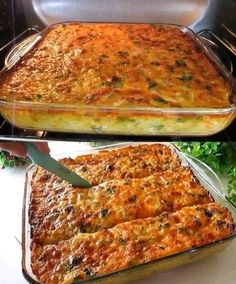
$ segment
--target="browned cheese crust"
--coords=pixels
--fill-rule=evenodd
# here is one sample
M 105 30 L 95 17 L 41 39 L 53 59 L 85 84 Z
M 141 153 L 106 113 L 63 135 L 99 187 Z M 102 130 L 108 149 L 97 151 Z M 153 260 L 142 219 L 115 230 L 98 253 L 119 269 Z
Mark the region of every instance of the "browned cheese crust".
M 189 169 L 183 168 L 174 172 L 170 170 L 153 174 L 147 178 L 135 179 L 112 180 L 93 187 L 90 189 L 81 189 L 73 187 L 63 182 L 55 188 L 55 180 L 50 184 L 48 181 L 47 186 L 57 191 L 53 198 L 47 198 L 48 203 L 45 203 L 45 198 L 35 200 L 31 206 L 31 236 L 41 244 L 45 244 L 56 243 L 61 240 L 65 240 L 79 233 L 92 233 L 105 228 L 110 228 L 120 223 L 132 220 L 137 219 L 155 216 L 165 211 L 171 212 L 190 205 L 207 203 L 213 201 L 206 190 L 194 180 Z
M 31 261 L 33 272 L 43 284 L 69 284 L 76 280 L 80 280 L 124 269 L 196 247 L 208 244 L 228 236 L 234 232 L 235 226 L 230 211 L 213 202 L 213 198 L 206 189 L 202 186 L 189 168 L 183 165 L 175 151 L 163 144 L 151 144 L 126 147 L 110 151 L 101 151 L 95 154 L 80 156 L 74 159 L 68 158 L 62 159 L 61 162 L 91 182 L 94 186 L 88 189 L 74 187 L 38 166 L 32 177 L 29 221 L 31 228 Z
M 49 29 L 40 43 L 10 72 L 0 82 L 0 98 L 9 101 L 36 102 L 81 105 L 125 107 L 222 107 L 229 106 L 230 87 L 215 66 L 198 46 L 191 36 L 172 26 L 168 26 L 145 24 L 82 24 L 73 23 L 65 25 L 61 24 Z
M 231 215 L 228 210 L 215 203 L 186 207 L 174 213 L 164 213 L 157 217 L 139 219 L 128 222 L 122 223 L 110 229 L 100 231 L 93 234 L 79 234 L 67 241 L 62 241 L 55 245 L 40 246 L 34 242 L 32 246 L 32 267 L 34 272 L 41 281 L 46 284 L 58 284 L 56 283 L 68 284 L 80 280 L 117 271 L 163 257 L 193 248 L 206 245 L 226 237 L 234 232 L 235 228 Z

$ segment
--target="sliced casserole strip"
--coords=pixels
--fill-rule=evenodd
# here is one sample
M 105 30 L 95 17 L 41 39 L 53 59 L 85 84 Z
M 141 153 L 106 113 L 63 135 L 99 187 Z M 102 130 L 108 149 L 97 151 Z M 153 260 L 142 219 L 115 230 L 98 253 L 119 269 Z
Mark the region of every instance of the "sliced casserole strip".
M 65 182 L 58 185 L 56 179 L 46 185 L 52 188 L 54 195 L 49 195 L 49 198 L 36 198 L 31 200 L 30 214 L 31 236 L 38 242 L 42 244 L 50 244 L 68 239 L 80 232 L 85 233 L 92 233 L 105 228 L 110 228 L 116 225 L 130 220 L 156 216 L 165 211 L 173 212 L 187 206 L 212 202 L 213 198 L 209 194 L 199 183 L 193 176 L 190 170 L 184 167 L 180 167 L 174 171 L 170 170 L 156 173 L 148 177 L 140 179 L 134 179 L 112 180 L 89 189 L 84 189 L 74 188 Z
M 60 161 L 86 179 L 90 181 L 93 185 L 97 185 L 103 182 L 114 179 L 135 178 L 140 178 L 148 176 L 156 172 L 165 170 L 178 168 L 182 163 L 176 153 L 167 146 L 162 144 L 151 144 L 147 145 L 143 145 L 131 146 L 110 151 L 100 151 L 100 153 L 81 156 L 79 156 L 75 159 L 66 158 Z M 32 181 L 32 188 L 33 196 L 45 196 L 45 191 L 50 190 L 45 185 L 47 181 L 54 179 L 56 178 L 47 171 L 39 167 L 33 176 Z M 41 190 L 38 189 L 42 185 Z
M 196 247 L 203 246 L 224 238 L 230 235 L 234 232 L 235 228 L 231 214 L 227 208 L 224 208 L 214 202 L 209 204 L 199 205 L 184 208 L 174 213 L 164 213 L 157 217 L 140 219 L 120 224 L 110 229 L 106 229 L 92 234 L 79 234 L 67 241 L 62 241 L 55 245 L 40 246 L 34 241 L 32 245 L 32 268 L 35 275 L 45 284 L 68 284 L 74 281 L 125 269 L 129 267 L 144 263 Z

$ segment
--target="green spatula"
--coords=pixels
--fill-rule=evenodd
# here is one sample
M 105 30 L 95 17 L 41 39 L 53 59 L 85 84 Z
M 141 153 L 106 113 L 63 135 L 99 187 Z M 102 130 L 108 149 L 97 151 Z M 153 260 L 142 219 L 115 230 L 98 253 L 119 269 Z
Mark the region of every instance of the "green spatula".
M 49 155 L 41 152 L 31 143 L 25 141 L 25 145 L 27 150 L 28 157 L 29 156 L 33 163 L 38 165 L 46 169 L 50 172 L 61 178 L 61 179 L 66 181 L 72 184 L 73 186 L 82 187 L 88 188 L 92 186 L 89 182 L 78 175 L 54 159 Z

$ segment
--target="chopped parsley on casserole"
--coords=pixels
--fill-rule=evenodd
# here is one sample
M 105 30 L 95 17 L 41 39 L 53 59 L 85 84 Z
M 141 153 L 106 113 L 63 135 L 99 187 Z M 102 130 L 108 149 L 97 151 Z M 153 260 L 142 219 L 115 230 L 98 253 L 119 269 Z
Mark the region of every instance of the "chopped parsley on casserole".
M 168 107 L 193 108 L 229 107 L 230 84 L 223 78 L 218 69 L 202 51 L 193 39 L 178 28 L 174 26 L 143 24 L 96 24 L 70 23 L 68 24 L 60 24 L 49 28 L 42 40 L 16 67 L 3 78 L 0 84 L 0 98 L 9 101 L 34 102 L 115 107 L 157 107 L 164 108 Z
M 74 159 L 66 158 L 60 161 L 88 179 L 93 185 L 91 189 L 76 188 L 43 169 L 38 167 L 32 178 L 29 217 L 31 229 L 31 264 L 33 272 L 42 283 L 49 284 L 69 284 L 81 280 L 118 271 L 187 250 L 212 243 L 231 235 L 235 230 L 235 225 L 229 210 L 216 203 L 208 192 L 198 181 L 189 168 L 182 166 L 177 154 L 164 144 L 151 144 L 123 148 L 110 151 L 102 151 L 95 154 L 80 156 Z

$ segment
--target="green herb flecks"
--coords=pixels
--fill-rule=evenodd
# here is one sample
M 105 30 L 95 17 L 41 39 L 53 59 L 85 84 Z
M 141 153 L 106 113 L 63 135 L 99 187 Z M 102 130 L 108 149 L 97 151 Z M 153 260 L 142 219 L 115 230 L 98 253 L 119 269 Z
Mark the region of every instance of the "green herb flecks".
M 23 158 L 10 155 L 8 152 L 4 151 L 0 151 L 0 169 L 8 168 L 12 168 L 25 165 L 28 164 L 30 164 L 30 160 L 27 158 Z
M 117 119 L 118 122 L 121 123 L 127 122 L 132 123 L 137 121 L 135 119 L 123 116 L 118 116 Z
M 122 78 L 118 76 L 112 76 L 112 77 L 107 80 L 108 81 L 103 82 L 102 86 L 103 85 L 106 86 L 110 86 L 116 88 L 122 88 L 124 84 L 124 82 Z
M 178 118 L 177 117 L 176 122 L 181 123 L 185 122 L 187 120 L 184 118 Z
M 103 127 L 101 126 L 92 125 L 91 128 L 95 133 L 100 133 L 103 129 Z
M 127 51 L 118 51 L 117 54 L 122 57 L 128 57 L 129 56 L 129 52 Z
M 156 102 L 163 103 L 167 103 L 168 101 L 163 98 L 158 96 L 158 97 L 153 98 Z
M 119 242 L 121 245 L 125 245 L 127 242 L 125 239 L 121 238 L 119 238 Z
M 164 125 L 160 124 L 159 125 L 155 125 L 152 127 L 155 131 L 159 131 L 164 128 Z
M 179 67 L 184 67 L 188 65 L 186 63 L 183 59 L 179 59 L 175 61 L 176 66 Z
M 40 98 L 41 100 L 43 96 L 41 95 L 43 94 L 36 94 L 36 99 L 40 100 Z
M 180 77 L 179 78 L 180 80 L 184 82 L 187 82 L 192 80 L 193 79 L 193 75 L 189 74 L 184 74 Z
M 233 165 L 229 171 L 228 176 L 229 176 L 228 189 L 228 195 L 231 201 L 236 205 L 236 164 L 234 167 Z
M 156 91 L 157 89 L 157 83 L 153 81 L 150 81 L 148 84 L 148 89 L 151 91 Z

